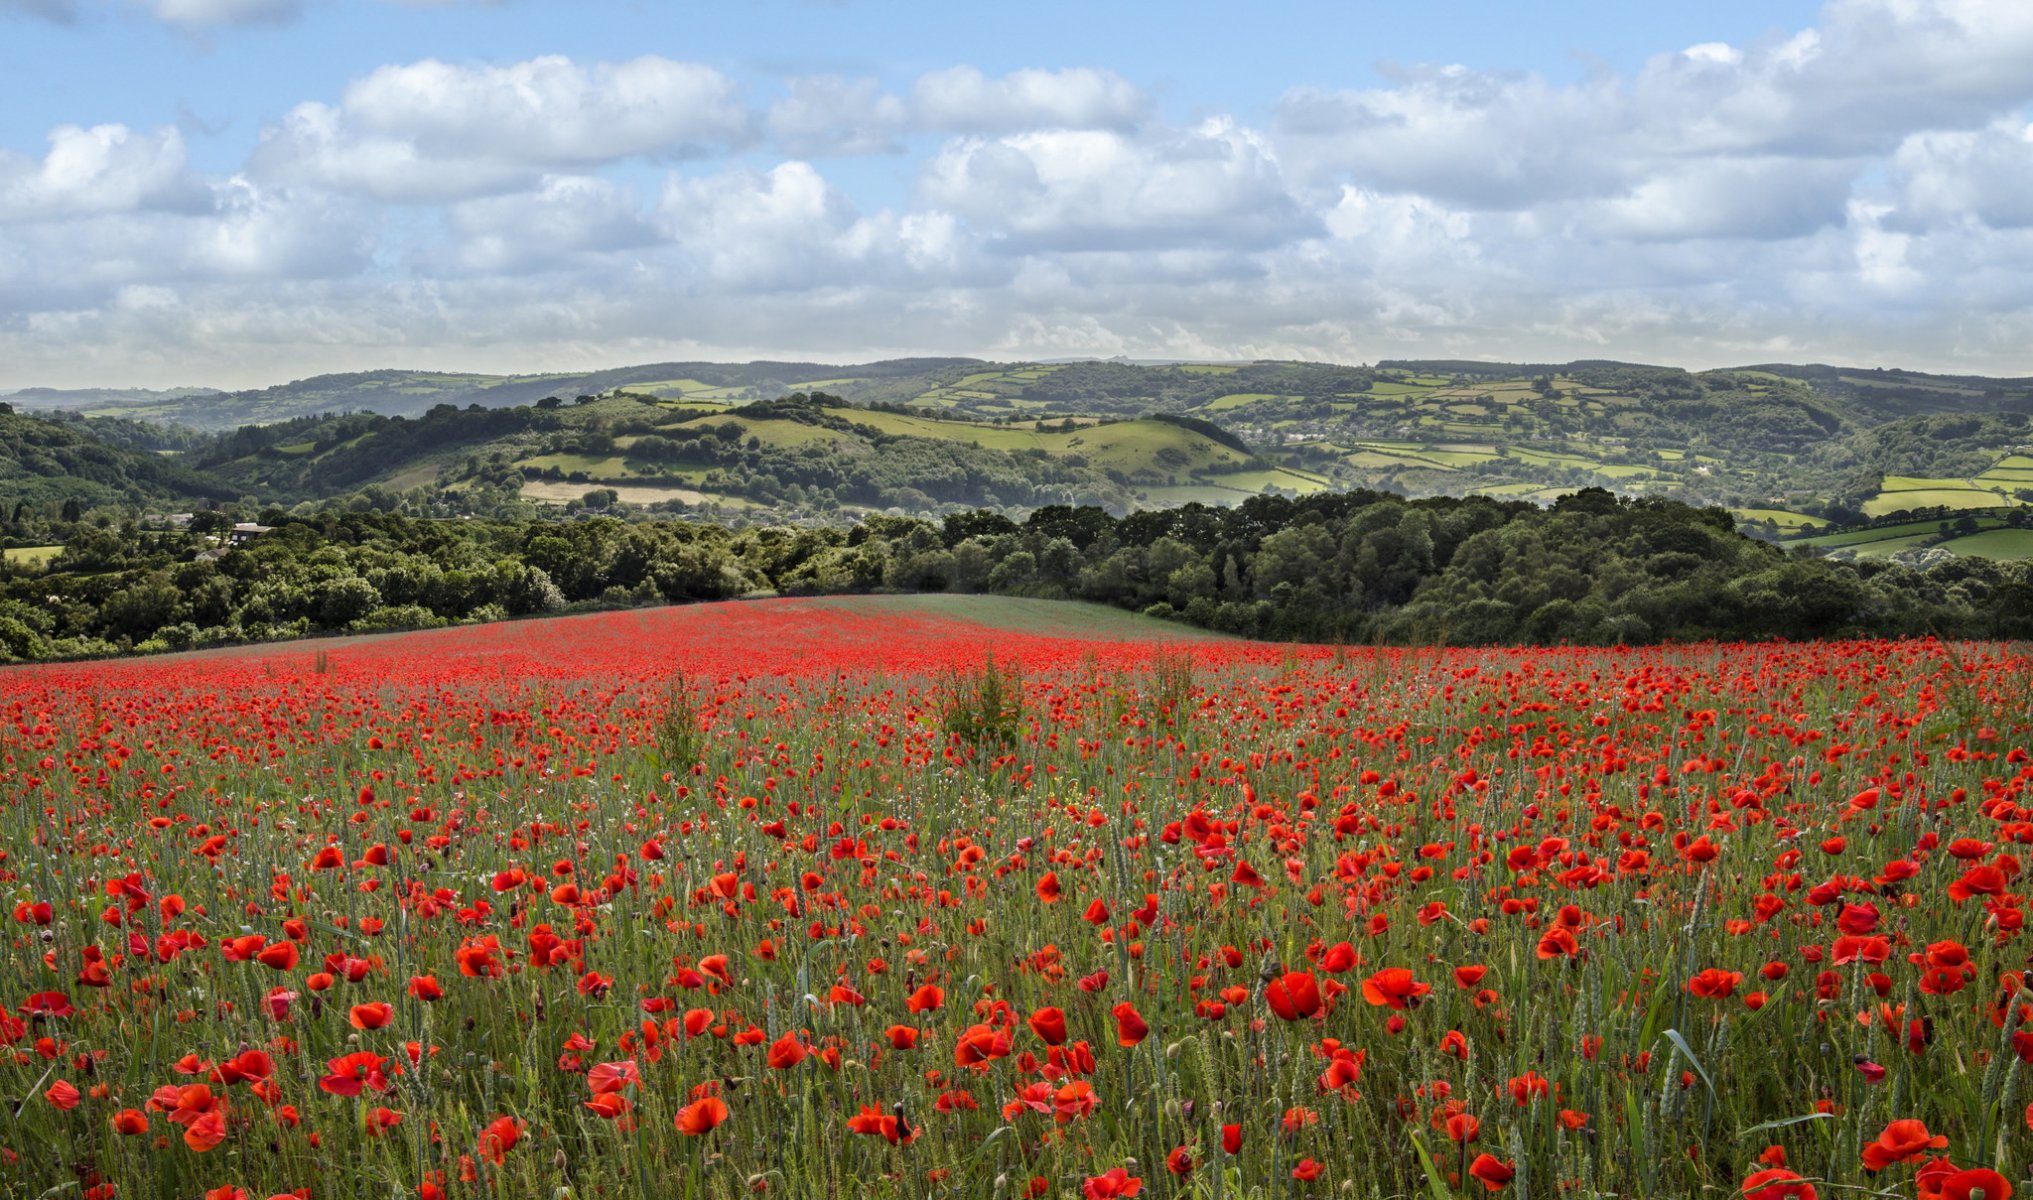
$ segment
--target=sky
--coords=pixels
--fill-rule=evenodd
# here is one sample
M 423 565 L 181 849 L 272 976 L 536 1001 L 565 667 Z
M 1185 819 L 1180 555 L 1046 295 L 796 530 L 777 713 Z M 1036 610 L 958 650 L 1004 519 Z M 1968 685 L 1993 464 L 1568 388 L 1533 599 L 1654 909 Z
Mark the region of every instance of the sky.
M 2033 3 L 2028 0 L 1558 0 L 1035 2 L 1019 5 L 856 0 L 0 0 L 0 386 L 260 386 L 331 371 L 392 367 L 512 373 L 688 359 L 854 362 L 909 355 L 1319 360 L 1611 358 L 1699 367 L 1800 360 L 1986 374 L 2033 374 Z

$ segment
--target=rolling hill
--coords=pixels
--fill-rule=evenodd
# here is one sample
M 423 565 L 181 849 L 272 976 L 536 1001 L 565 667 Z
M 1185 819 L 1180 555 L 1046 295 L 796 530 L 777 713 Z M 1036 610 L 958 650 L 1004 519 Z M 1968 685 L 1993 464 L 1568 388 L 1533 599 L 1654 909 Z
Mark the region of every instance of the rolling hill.
M 317 377 L 249 392 L 17 392 L 20 407 L 62 405 L 92 428 L 111 417 L 143 418 L 216 435 L 167 456 L 236 494 L 295 504 L 373 489 L 378 496 L 425 490 L 453 511 L 514 500 L 568 506 L 598 491 L 626 503 L 796 519 L 889 509 L 920 513 L 963 504 L 1022 509 L 1045 503 L 1092 503 L 1114 510 L 1188 503 L 1231 504 L 1256 494 L 1368 488 L 1417 496 L 1481 494 L 1543 503 L 1584 486 L 1730 508 L 1760 537 L 1807 540 L 1829 523 L 1891 525 L 1970 512 L 2011 525 L 2033 494 L 2033 381 L 1780 364 L 1697 372 L 1610 361 L 1500 364 L 1463 360 L 1388 361 L 1365 367 L 1307 363 L 993 363 L 969 359 L 906 359 L 851 366 L 789 362 L 653 364 L 574 374 L 503 376 L 389 370 Z M 821 401 L 785 406 L 783 397 L 816 395 Z

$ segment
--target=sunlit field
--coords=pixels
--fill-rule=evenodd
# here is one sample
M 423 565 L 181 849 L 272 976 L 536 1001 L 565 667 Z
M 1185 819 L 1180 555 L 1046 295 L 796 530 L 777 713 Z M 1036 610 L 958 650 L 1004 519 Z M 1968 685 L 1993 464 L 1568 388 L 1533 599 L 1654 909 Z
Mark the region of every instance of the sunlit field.
M 2003 1197 L 2033 1185 L 2033 991 L 2022 987 L 2032 665 L 2023 648 L 1929 642 L 1424 652 L 1167 640 L 1163 626 L 1034 603 L 864 601 L 706 605 L 197 656 L 0 671 L 10 949 L 0 963 L 1 1195 L 12 1197 L 1163 1197 Z

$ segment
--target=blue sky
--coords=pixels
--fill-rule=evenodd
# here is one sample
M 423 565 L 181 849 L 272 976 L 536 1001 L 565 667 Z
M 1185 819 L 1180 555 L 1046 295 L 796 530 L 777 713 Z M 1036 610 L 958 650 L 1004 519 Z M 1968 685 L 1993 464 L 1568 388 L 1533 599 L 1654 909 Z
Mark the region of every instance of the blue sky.
M 1036 4 L 381 0 L 0 0 L 0 387 L 265 383 L 324 371 L 390 365 L 507 371 L 679 358 L 797 357 L 848 360 L 912 353 L 1036 356 L 1628 358 L 1699 366 L 1786 358 L 2033 374 L 2033 7 L 2020 0 L 1896 0 L 1498 3 Z

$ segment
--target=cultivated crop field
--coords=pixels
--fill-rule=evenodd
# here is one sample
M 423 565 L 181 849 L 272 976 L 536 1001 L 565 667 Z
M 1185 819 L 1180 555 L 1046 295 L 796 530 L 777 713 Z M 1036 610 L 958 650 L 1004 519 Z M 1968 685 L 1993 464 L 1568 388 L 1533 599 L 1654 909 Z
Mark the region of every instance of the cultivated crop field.
M 10 947 L 0 962 L 1 1195 L 20 1197 L 1266 1197 L 2003 1197 L 2033 1185 L 2033 1006 L 2023 908 L 2033 664 L 2022 648 L 1928 642 L 1594 650 L 1358 651 L 1167 637 L 1168 626 L 1038 602 L 865 600 L 724 603 L 192 656 L 0 671 Z

